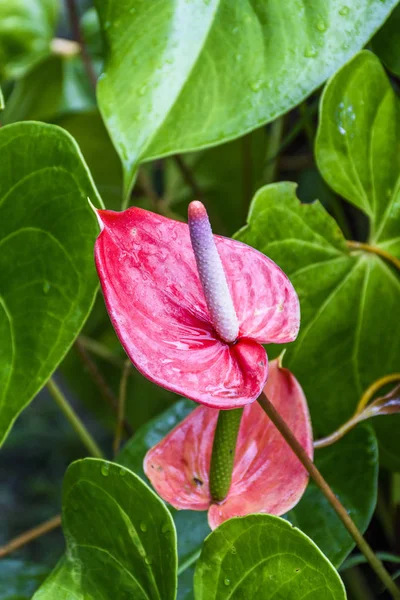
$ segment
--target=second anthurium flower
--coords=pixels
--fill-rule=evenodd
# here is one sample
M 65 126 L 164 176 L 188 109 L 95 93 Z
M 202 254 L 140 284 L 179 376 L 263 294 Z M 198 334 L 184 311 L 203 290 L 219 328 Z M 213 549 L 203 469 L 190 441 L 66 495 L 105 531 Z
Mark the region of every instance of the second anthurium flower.
M 114 327 L 125 350 L 134 365 L 149 379 L 161 386 L 207 406 L 224 409 L 241 407 L 256 400 L 266 383 L 268 372 L 267 353 L 261 344 L 291 342 L 297 337 L 300 319 L 298 298 L 289 280 L 277 265 L 264 255 L 243 243 L 212 234 L 204 205 L 193 201 L 189 207 L 189 226 L 153 213 L 134 207 L 120 213 L 104 210 L 95 210 L 102 230 L 96 242 L 95 260 L 107 308 Z
M 284 514 L 296 505 L 307 486 L 308 474 L 293 452 L 256 401 L 244 408 L 237 441 L 231 484 L 226 498 L 220 502 L 215 502 L 210 491 L 210 467 L 213 444 L 219 411 L 208 407 L 198 407 L 145 455 L 144 466 L 145 473 L 160 496 L 177 509 L 208 510 L 209 525 L 213 529 L 227 519 L 252 513 Z M 312 459 L 313 453 L 312 434 L 306 399 L 299 384 L 291 372 L 281 366 L 280 359 L 271 362 L 268 379 L 264 392 Z

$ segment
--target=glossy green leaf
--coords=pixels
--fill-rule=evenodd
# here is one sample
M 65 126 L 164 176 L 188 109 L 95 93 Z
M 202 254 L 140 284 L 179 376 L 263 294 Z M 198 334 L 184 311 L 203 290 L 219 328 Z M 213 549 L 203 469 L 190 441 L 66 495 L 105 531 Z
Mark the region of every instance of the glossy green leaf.
M 400 4 L 393 11 L 389 18 L 375 35 L 371 41 L 372 48 L 388 69 L 398 76 L 400 76 Z
M 50 43 L 53 37 L 58 17 L 60 6 L 58 0 L 9 0 L 0 0 L 0 79 L 20 77 L 37 62 L 50 53 Z
M 34 600 L 90 600 L 118 598 L 118 600 L 176 600 L 176 535 L 172 518 L 162 502 L 140 479 L 127 469 L 110 462 L 93 459 L 85 459 L 71 464 L 66 474 L 63 491 L 63 529 L 67 544 L 67 554 L 50 577 L 35 595 Z
M 377 494 L 378 472 L 378 454 L 376 437 L 370 427 L 360 426 L 334 445 L 316 451 L 315 458 L 316 465 L 360 530 L 365 532 L 374 512 Z M 322 493 L 311 480 L 304 495 L 298 504 L 287 516 L 290 522 L 298 527 L 314 541 L 335 567 L 339 567 L 355 545 L 353 540 Z
M 319 168 L 324 178 L 333 189 L 363 211 L 370 218 L 370 243 L 377 244 L 384 249 L 400 257 L 400 239 L 399 235 L 400 213 L 400 104 L 380 62 L 371 52 L 363 51 L 342 68 L 327 85 L 322 96 L 320 112 L 320 121 L 316 143 L 316 157 Z
M 387 17 L 397 0 L 369 0 L 347 4 L 341 0 L 313 0 L 310 6 L 293 0 L 287 2 L 259 0 L 232 3 L 228 0 L 187 1 L 155 0 L 151 2 L 122 3 L 117 0 L 97 0 L 96 5 L 99 13 L 107 48 L 105 72 L 97 87 L 100 109 L 125 168 L 125 190 L 127 195 L 132 184 L 138 163 L 152 158 L 222 143 L 258 127 L 290 109 L 315 89 L 342 64 L 361 48 Z
M 49 568 L 44 566 L 15 559 L 3 559 L 0 562 L 0 596 L 1 600 L 30 600 L 33 594 L 49 573 Z
M 3 93 L 0 87 L 0 110 L 4 110 L 5 106 Z
M 386 374 L 397 371 L 400 352 L 400 323 L 396 316 L 400 295 L 400 285 L 396 273 L 378 256 L 368 253 L 349 253 L 345 240 L 334 219 L 330 217 L 318 202 L 311 204 L 300 204 L 295 195 L 295 185 L 290 183 L 268 185 L 256 194 L 249 215 L 249 224 L 237 234 L 237 238 L 253 246 L 275 260 L 290 278 L 300 298 L 301 310 L 301 328 L 297 340 L 289 345 L 285 357 L 285 365 L 294 372 L 304 389 L 310 407 L 315 437 L 329 434 L 351 416 L 362 393 L 373 381 Z M 391 417 L 377 417 L 381 419 L 391 419 Z
M 282 519 L 268 515 L 250 515 L 246 517 L 235 518 L 225 522 L 206 539 L 202 553 L 196 567 L 195 580 L 195 600 L 267 600 L 281 598 L 287 600 L 345 600 L 346 596 L 344 587 L 335 569 L 314 543 L 305 534 Z
M 88 195 L 97 205 L 101 203 L 76 143 L 67 133 L 58 127 L 36 123 L 21 123 L 3 127 L 0 131 L 0 243 L 0 442 L 4 439 L 15 418 L 41 388 L 67 352 L 89 313 L 97 287 L 97 279 L 93 263 L 93 245 L 98 232 L 98 224 L 87 203 Z

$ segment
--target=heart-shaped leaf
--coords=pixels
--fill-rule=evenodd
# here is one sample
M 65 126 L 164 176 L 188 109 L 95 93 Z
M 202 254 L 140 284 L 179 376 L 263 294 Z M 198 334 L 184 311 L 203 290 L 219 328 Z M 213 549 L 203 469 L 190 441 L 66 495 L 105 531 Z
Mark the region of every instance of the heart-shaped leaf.
M 6 0 L 0 0 L 0 79 L 19 77 L 37 62 L 50 53 L 50 45 L 57 22 L 60 6 L 57 0 Z
M 85 459 L 71 464 L 66 474 L 63 491 L 63 528 L 67 543 L 67 553 L 50 577 L 34 596 L 34 600 L 83 600 L 89 598 L 117 598 L 121 600 L 176 600 L 176 538 L 175 529 L 171 516 L 161 500 L 132 472 L 116 464 L 94 459 Z
M 89 313 L 97 287 L 97 280 L 93 262 L 93 245 L 99 228 L 88 206 L 87 196 L 97 204 L 101 204 L 89 173 L 76 144 L 69 134 L 58 127 L 36 123 L 22 123 L 4 127 L 0 131 L 0 145 L 2 160 L 0 166 L 0 371 L 0 442 L 4 439 L 15 418 L 41 388 L 67 352 Z
M 290 109 L 313 91 L 342 64 L 361 48 L 388 16 L 397 0 L 368 0 L 347 5 L 339 0 L 314 0 L 312 8 L 292 0 L 267 0 L 233 3 L 229 0 L 208 0 L 201 2 L 182 0 L 154 0 L 150 2 L 122 3 L 117 0 L 97 0 L 97 6 L 108 50 L 104 74 L 98 84 L 98 98 L 101 111 L 124 166 L 126 196 L 133 182 L 138 163 L 153 158 L 221 143 L 258 127 Z
M 300 600 L 304 598 L 311 600 L 345 600 L 346 596 L 344 587 L 335 569 L 319 549 L 305 534 L 282 519 L 268 515 L 250 515 L 245 517 L 235 518 L 224 523 L 207 538 L 196 568 L 195 577 L 195 600 L 235 600 L 248 599 L 267 600 L 281 598 L 288 600 Z

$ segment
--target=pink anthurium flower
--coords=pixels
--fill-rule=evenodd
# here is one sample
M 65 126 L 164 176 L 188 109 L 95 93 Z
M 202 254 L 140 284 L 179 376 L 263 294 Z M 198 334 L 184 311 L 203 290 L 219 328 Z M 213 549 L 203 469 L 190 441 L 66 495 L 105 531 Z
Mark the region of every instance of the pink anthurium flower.
M 288 278 L 274 262 L 249 246 L 234 240 L 212 235 L 206 211 L 201 203 L 193 201 L 189 207 L 189 226 L 138 208 L 131 208 L 120 213 L 104 210 L 95 210 L 102 230 L 96 242 L 95 260 L 107 308 L 114 327 L 125 350 L 134 365 L 148 378 L 159 385 L 210 407 L 225 409 L 240 407 L 256 400 L 265 385 L 268 372 L 267 354 L 261 344 L 291 342 L 296 338 L 299 327 L 299 305 L 297 296 Z
M 291 509 L 300 499 L 307 485 L 308 473 L 256 401 L 245 407 L 240 426 L 230 489 L 225 499 L 219 503 L 213 503 L 209 487 L 209 473 L 214 436 L 219 411 L 208 407 L 198 407 L 162 440 L 147 453 L 144 462 L 145 473 L 160 496 L 177 509 L 208 510 L 208 520 L 212 529 L 231 517 L 260 512 L 281 515 Z M 269 377 L 264 391 L 312 459 L 313 454 L 312 433 L 306 398 L 294 375 L 280 365 L 279 358 L 270 363 Z

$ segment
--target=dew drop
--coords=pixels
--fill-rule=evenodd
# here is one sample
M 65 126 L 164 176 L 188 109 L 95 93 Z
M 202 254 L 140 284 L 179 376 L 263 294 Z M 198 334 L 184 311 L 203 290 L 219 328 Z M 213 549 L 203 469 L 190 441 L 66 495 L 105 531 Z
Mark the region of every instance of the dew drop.
M 168 523 L 163 525 L 161 530 L 162 534 L 166 535 L 166 534 L 170 533 L 171 529 L 170 531 L 170 525 Z
M 121 477 L 125 477 L 127 473 L 128 472 L 124 469 L 120 469 L 119 473 Z
M 225 586 L 229 586 L 231 582 L 229 578 L 225 578 L 224 581 Z
M 110 465 L 108 463 L 101 465 L 101 472 L 103 476 L 108 476 L 109 474 L 110 469 Z
M 249 82 L 250 89 L 254 92 L 259 92 L 262 86 L 262 82 L 259 78 L 258 80 L 254 80 Z
M 140 529 L 142 532 L 146 532 L 147 530 L 147 524 L 145 522 L 141 522 L 140 525 Z
M 144 84 L 139 90 L 139 96 L 143 96 L 145 94 L 146 90 L 146 86 Z
M 322 20 L 317 23 L 317 27 L 318 31 L 323 32 L 325 32 L 327 28 L 325 22 Z
M 231 554 L 236 554 L 237 551 L 236 550 L 235 546 L 232 546 L 230 550 Z
M 49 291 L 51 287 L 51 285 L 46 279 L 43 284 L 43 288 L 42 288 L 44 293 L 47 294 Z
M 147 556 L 145 559 L 145 563 L 148 565 L 151 565 L 152 564 L 152 560 L 151 558 Z
M 313 58 L 317 56 L 317 51 L 314 47 L 310 46 L 311 47 L 307 47 L 304 53 L 304 56 L 307 58 Z
M 339 10 L 339 14 L 342 16 L 344 16 L 348 15 L 349 11 L 349 7 L 348 6 L 344 6 Z

